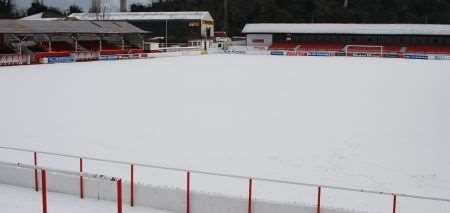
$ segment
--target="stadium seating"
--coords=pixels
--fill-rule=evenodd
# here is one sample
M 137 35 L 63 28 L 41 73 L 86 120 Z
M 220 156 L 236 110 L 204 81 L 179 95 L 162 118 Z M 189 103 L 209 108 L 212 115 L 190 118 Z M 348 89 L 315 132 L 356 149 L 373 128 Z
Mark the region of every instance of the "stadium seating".
M 338 52 L 342 51 L 345 46 L 344 44 L 336 43 L 301 43 L 300 46 L 299 50 L 304 51 L 329 51 Z
M 58 52 L 63 51 L 74 51 L 74 47 L 69 43 L 62 41 L 56 41 L 51 43 L 52 51 Z M 49 42 L 43 42 L 41 45 L 41 46 L 46 52 L 50 52 L 50 47 Z
M 295 50 L 297 46 L 298 45 L 292 42 L 275 42 L 277 43 L 273 43 L 271 47 L 268 49 L 273 50 Z
M 90 41 L 86 40 L 85 40 L 83 41 L 78 41 L 78 44 L 86 49 L 86 50 L 91 51 L 97 51 L 101 48 L 100 47 L 99 41 L 89 40 Z
M 406 50 L 407 53 L 417 53 L 434 54 L 450 54 L 450 46 L 408 46 Z
M 402 52 L 402 49 L 404 49 L 402 46 L 398 45 L 383 45 L 383 51 L 386 53 L 398 53 Z
M 11 49 L 5 46 L 0 46 L 0 54 L 13 54 L 15 53 L 14 50 Z

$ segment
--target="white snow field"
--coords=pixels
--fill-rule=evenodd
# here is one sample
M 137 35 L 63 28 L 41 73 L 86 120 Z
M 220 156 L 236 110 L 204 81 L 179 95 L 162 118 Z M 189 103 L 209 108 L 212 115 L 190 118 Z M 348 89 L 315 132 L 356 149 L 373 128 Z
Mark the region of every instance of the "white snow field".
M 42 201 L 41 192 L 36 192 L 25 188 L 0 184 L 0 203 L 2 212 L 9 213 L 42 213 Z M 77 197 L 56 193 L 47 193 L 48 208 L 48 212 L 80 213 L 108 213 L 117 212 L 117 203 L 113 202 L 103 201 L 88 199 L 81 200 Z M 148 208 L 136 207 L 131 208 L 124 204 L 123 208 L 123 212 L 132 213 L 169 213 L 167 212 Z
M 450 197 L 450 62 L 370 58 L 330 58 L 229 55 L 210 55 L 137 60 L 8 67 L 0 67 L 0 146 L 9 146 L 87 156 L 241 175 L 281 179 L 304 182 L 446 198 Z M 322 205 L 376 212 L 392 212 L 392 197 L 324 190 Z M 315 205 L 317 189 L 256 182 L 254 188 L 256 198 L 288 202 L 301 202 Z M 206 191 L 245 197 L 247 193 L 247 181 L 192 175 L 192 190 Z M 141 182 L 178 187 L 184 187 L 185 174 L 137 168 L 135 178 Z M 450 203 L 399 198 L 398 206 L 399 212 L 450 212 Z M 129 167 L 89 162 L 84 163 L 87 172 L 128 177 Z M 78 161 L 39 155 L 39 165 L 78 171 Z M 0 150 L 0 160 L 32 164 L 33 159 L 30 154 Z

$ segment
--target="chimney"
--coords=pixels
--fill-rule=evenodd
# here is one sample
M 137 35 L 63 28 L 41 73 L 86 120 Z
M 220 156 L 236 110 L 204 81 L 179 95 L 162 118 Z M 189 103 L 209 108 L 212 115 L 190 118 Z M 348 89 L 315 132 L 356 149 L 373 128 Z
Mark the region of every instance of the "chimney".
M 127 12 L 128 8 L 127 7 L 127 0 L 120 0 L 120 12 Z

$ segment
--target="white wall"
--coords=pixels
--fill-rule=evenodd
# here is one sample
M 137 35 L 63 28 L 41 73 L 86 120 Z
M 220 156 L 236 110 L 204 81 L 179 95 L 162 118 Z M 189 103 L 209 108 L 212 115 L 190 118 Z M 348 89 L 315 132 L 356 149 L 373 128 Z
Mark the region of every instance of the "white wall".
M 175 212 L 185 212 L 186 206 L 186 193 L 185 189 L 154 186 L 153 185 L 135 184 L 135 205 Z M 217 213 L 246 213 L 248 206 L 248 198 L 244 197 L 235 197 L 217 194 L 193 191 L 190 195 L 191 197 L 191 213 L 210 213 L 212 209 Z M 117 183 L 111 177 L 87 174 L 84 177 L 84 194 L 86 198 L 111 201 L 117 201 Z M 34 190 L 34 169 L 29 166 L 17 166 L 17 164 L 0 163 L 0 184 L 6 184 L 30 188 L 30 190 Z M 79 174 L 75 172 L 58 171 L 47 169 L 47 190 L 51 192 L 56 192 L 79 196 Z M 305 204 L 283 203 L 259 200 L 254 200 L 252 206 L 255 213 L 271 213 L 275 212 L 292 213 L 316 213 L 315 204 Z M 124 180 L 123 185 L 123 202 L 129 204 L 130 202 L 130 183 Z M 335 209 L 323 208 L 321 212 L 326 213 L 350 213 L 355 211 Z M 41 186 L 40 179 L 41 175 L 39 171 L 39 186 Z
M 268 47 L 272 45 L 273 41 L 273 35 L 271 34 L 248 34 L 247 37 L 247 46 L 256 47 Z

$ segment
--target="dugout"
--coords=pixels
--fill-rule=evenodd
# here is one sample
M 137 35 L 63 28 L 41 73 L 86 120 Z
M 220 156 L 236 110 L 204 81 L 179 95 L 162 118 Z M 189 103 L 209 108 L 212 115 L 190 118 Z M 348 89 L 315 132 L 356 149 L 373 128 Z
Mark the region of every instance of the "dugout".
M 74 13 L 68 17 L 77 20 L 92 20 L 115 21 L 125 21 L 143 30 L 152 31 L 152 35 L 155 37 L 163 37 L 166 43 L 187 43 L 188 41 L 195 40 L 206 39 L 214 36 L 214 20 L 209 12 L 204 12 L 195 11 L 191 12 L 115 12 L 107 13 L 100 15 L 93 13 Z

